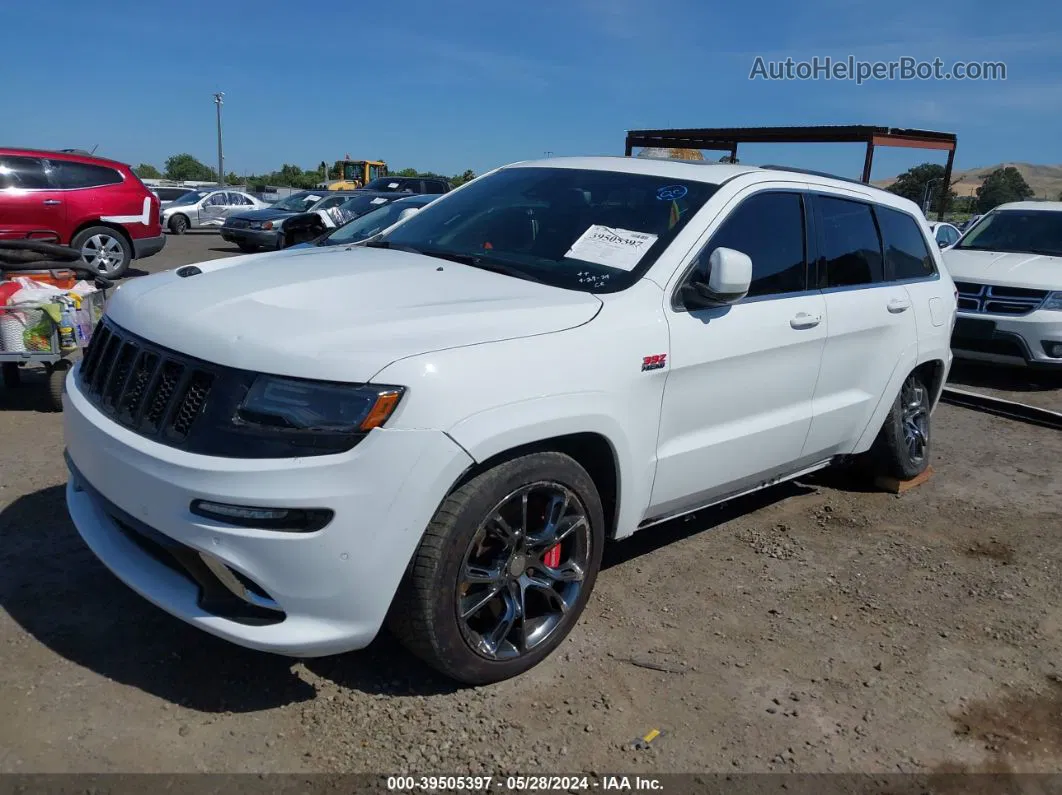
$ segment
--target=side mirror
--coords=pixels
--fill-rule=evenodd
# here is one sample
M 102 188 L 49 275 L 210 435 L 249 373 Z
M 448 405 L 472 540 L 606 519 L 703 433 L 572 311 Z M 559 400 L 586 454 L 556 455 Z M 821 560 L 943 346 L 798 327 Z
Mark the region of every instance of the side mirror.
M 736 250 L 721 247 L 714 250 L 709 257 L 709 273 L 707 282 L 695 277 L 682 287 L 682 296 L 687 308 L 693 309 L 734 304 L 746 296 L 751 285 L 752 262 L 749 256 Z
M 396 222 L 397 223 L 403 221 L 419 212 L 419 208 L 410 207 L 412 208 L 406 208 L 401 211 Z

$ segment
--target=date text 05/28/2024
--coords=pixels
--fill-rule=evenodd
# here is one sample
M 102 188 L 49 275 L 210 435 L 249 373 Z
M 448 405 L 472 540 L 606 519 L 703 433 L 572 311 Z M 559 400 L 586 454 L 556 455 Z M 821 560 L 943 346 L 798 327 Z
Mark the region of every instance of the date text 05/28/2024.
M 651 777 L 618 775 L 591 777 L 585 775 L 557 776 L 538 775 L 532 776 L 511 775 L 507 776 L 388 776 L 386 783 L 387 789 L 396 793 L 441 792 L 537 791 L 560 791 L 564 792 L 601 790 L 610 791 L 640 790 L 645 791 L 662 791 L 661 780 Z

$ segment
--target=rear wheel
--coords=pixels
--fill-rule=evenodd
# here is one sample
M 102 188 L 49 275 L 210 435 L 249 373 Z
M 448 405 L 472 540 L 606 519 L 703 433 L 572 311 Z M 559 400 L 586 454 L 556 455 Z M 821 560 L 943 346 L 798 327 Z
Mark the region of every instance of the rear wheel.
M 88 228 L 78 233 L 71 242 L 71 247 L 81 253 L 81 257 L 87 268 L 101 276 L 112 279 L 122 276 L 128 268 L 132 259 L 132 247 L 122 234 L 108 227 L 97 226 Z
M 894 402 L 871 451 L 879 473 L 900 480 L 910 480 L 926 470 L 930 460 L 930 419 L 931 397 L 928 388 L 918 373 L 911 373 L 904 382 Z
M 506 679 L 526 671 L 545 659 L 567 636 L 587 602 L 599 571 L 605 535 L 602 503 L 591 478 L 577 462 L 564 454 L 536 453 L 506 462 L 473 478 L 447 498 L 428 527 L 389 615 L 389 626 L 408 649 L 445 674 L 464 683 L 479 685 Z

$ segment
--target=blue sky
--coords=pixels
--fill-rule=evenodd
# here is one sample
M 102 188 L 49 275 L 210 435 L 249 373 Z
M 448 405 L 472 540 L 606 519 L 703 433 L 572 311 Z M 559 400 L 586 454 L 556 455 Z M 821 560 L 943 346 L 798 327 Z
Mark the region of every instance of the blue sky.
M 5 111 L 0 117 L 0 143 L 50 148 L 99 146 L 98 152 L 131 163 L 162 164 L 168 155 L 186 150 L 208 163 L 217 161 L 213 92 L 223 89 L 226 171 L 269 171 L 286 161 L 306 167 L 345 156 L 383 158 L 392 166 L 452 173 L 553 154 L 621 154 L 626 128 L 861 123 L 957 131 L 957 168 L 1007 161 L 1061 163 L 1062 75 L 1062 4 L 1040 0 L 943 3 L 855 0 L 766 0 L 719 4 L 701 0 L 670 0 L 655 6 L 642 0 L 538 0 L 532 3 L 477 0 L 402 0 L 398 2 L 188 2 L 170 3 L 42 0 L 14 3 L 2 13 L 6 67 L 0 78 Z M 901 58 L 1005 61 L 1009 78 L 1002 82 L 770 82 L 748 80 L 754 58 L 848 57 L 871 61 Z M 743 162 L 786 162 L 857 177 L 864 154 L 856 144 L 743 148 Z M 874 178 L 890 176 L 927 158 L 912 150 L 886 150 L 875 159 Z

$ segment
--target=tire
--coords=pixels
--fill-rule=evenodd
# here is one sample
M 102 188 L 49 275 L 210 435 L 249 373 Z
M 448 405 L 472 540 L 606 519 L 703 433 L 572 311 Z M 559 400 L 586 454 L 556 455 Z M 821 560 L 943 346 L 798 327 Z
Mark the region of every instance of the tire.
M 181 235 L 186 232 L 190 225 L 188 217 L 180 213 L 176 213 L 169 219 L 168 226 L 169 230 L 174 234 Z
M 875 473 L 901 480 L 909 480 L 923 473 L 929 465 L 931 452 L 930 413 L 931 395 L 920 374 L 912 372 L 905 380 L 871 449 Z
M 259 247 L 257 245 L 243 242 L 237 242 L 236 245 L 242 252 L 247 253 L 253 253 L 259 251 Z
M 108 279 L 120 278 L 127 271 L 132 260 L 132 247 L 123 234 L 110 227 L 94 226 L 83 230 L 76 235 L 71 242 L 71 247 L 81 252 L 82 259 L 88 269 Z
M 12 389 L 17 388 L 21 383 L 21 372 L 17 362 L 4 362 L 0 368 L 0 373 L 2 373 L 2 381 L 5 388 Z
M 69 363 L 65 361 L 59 361 L 49 368 L 47 378 L 48 400 L 48 410 L 55 412 L 61 412 L 63 409 L 63 395 L 65 379 L 69 370 Z
M 472 686 L 505 680 L 531 669 L 555 650 L 574 626 L 588 599 L 599 571 L 605 537 L 603 505 L 592 479 L 574 459 L 560 453 L 544 452 L 509 460 L 474 477 L 446 498 L 427 528 L 389 612 L 388 627 L 410 651 L 447 676 Z M 520 526 L 525 491 L 529 515 L 526 528 Z M 480 581 L 471 584 L 464 575 L 474 571 Z M 531 621 L 518 618 L 517 605 Z M 490 521 L 499 513 L 505 523 Z

